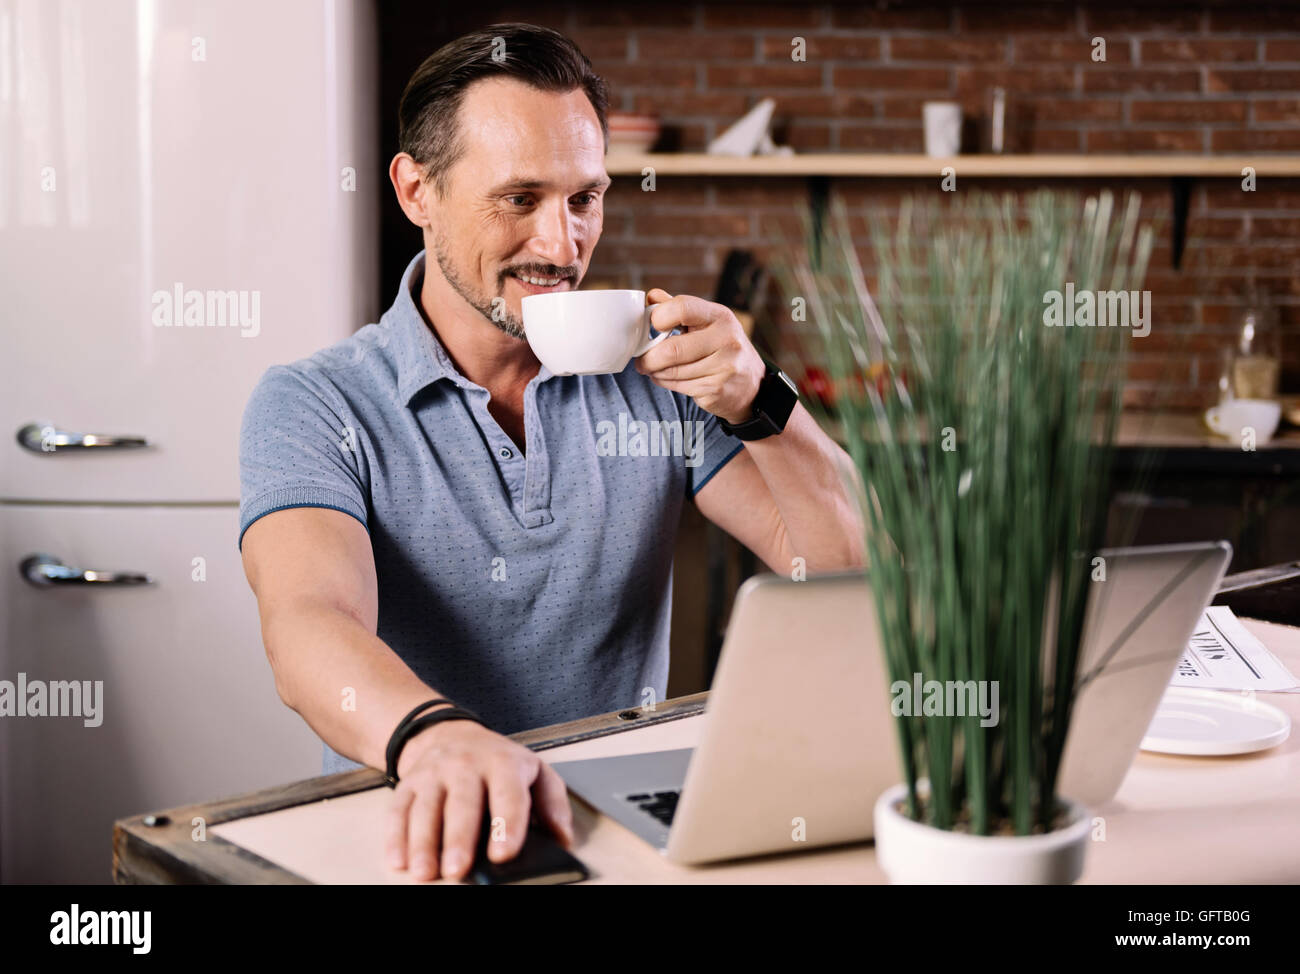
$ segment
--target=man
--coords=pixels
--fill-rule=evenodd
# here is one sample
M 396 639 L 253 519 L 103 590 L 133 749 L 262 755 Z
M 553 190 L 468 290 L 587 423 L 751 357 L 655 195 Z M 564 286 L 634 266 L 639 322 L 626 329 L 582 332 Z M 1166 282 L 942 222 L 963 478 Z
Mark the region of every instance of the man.
M 241 439 L 241 545 L 279 695 L 327 742 L 326 769 L 385 764 L 387 743 L 404 714 L 432 698 L 447 698 L 483 720 L 443 720 L 409 738 L 400 752 L 387 845 L 390 865 L 420 879 L 467 874 L 484 811 L 504 820 L 504 839 L 489 844 L 496 862 L 517 854 L 532 812 L 567 843 L 573 838 L 565 786 L 538 757 L 503 734 L 641 703 L 645 687 L 661 699 L 666 688 L 672 554 L 682 505 L 690 495 L 704 514 L 781 572 L 801 557 L 811 572 L 861 564 L 861 529 L 843 479 L 848 460 L 766 367 L 729 309 L 694 297 L 651 290 L 655 330 L 680 330 L 619 375 L 555 376 L 542 367 L 523 338 L 521 300 L 527 294 L 577 289 L 601 233 L 605 192 L 606 92 L 586 58 L 559 33 L 529 25 L 501 23 L 440 48 L 414 74 L 400 102 L 400 149 L 388 172 L 403 212 L 422 230 L 425 249 L 408 267 L 395 303 L 379 322 L 304 361 L 268 370 L 247 407 Z M 635 421 L 692 423 L 704 448 L 683 456 L 603 456 L 596 448 L 597 426 L 622 414 Z M 755 417 L 756 402 L 778 417 L 776 422 Z

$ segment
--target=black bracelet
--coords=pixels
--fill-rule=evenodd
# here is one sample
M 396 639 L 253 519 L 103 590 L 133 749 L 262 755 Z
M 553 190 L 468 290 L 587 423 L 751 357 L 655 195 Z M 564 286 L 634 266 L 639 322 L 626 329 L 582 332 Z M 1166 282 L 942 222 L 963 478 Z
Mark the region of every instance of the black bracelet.
M 399 738 L 402 733 L 414 720 L 420 713 L 430 707 L 445 704 L 455 707 L 454 701 L 443 698 L 434 698 L 417 706 L 408 713 L 399 721 L 391 735 L 386 748 L 386 768 L 395 768 L 397 756 L 394 752 L 395 748 L 400 749 Z
M 397 732 L 401 730 L 409 724 L 422 712 L 428 708 L 439 705 L 446 704 L 454 707 L 455 705 L 453 701 L 443 698 L 435 698 L 420 704 L 403 717 L 399 722 L 390 738 L 390 746 L 392 738 L 396 736 Z
M 483 725 L 482 720 L 474 713 L 465 709 L 453 706 L 437 710 L 416 719 L 407 719 L 395 730 L 389 742 L 386 753 L 386 782 L 390 788 L 395 787 L 399 779 L 397 773 L 397 764 L 406 741 L 416 734 L 430 726 L 448 720 L 469 720 Z M 424 708 L 420 707 L 415 713 Z

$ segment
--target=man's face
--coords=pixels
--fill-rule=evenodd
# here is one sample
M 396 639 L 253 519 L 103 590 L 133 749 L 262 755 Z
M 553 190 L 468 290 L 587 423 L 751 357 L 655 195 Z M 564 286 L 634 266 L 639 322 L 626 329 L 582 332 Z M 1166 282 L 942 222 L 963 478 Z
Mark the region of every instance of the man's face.
M 465 93 L 457 120 L 465 152 L 447 173 L 447 198 L 432 193 L 429 231 L 437 264 L 451 288 L 495 326 L 514 338 L 524 338 L 521 301 L 525 295 L 577 289 L 602 230 L 604 193 L 610 182 L 604 168 L 603 135 L 595 112 L 582 89 L 563 94 L 543 92 L 510 78 L 487 78 L 474 83 Z

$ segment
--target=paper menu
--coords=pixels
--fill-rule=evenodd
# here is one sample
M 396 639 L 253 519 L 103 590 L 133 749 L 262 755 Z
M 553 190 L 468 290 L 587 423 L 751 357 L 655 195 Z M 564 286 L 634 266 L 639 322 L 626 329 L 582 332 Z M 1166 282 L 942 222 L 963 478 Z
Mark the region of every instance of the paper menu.
M 1212 605 L 1202 613 L 1188 645 L 1178 663 L 1170 686 L 1208 689 L 1300 692 L 1300 682 L 1260 641 L 1241 625 L 1229 607 Z

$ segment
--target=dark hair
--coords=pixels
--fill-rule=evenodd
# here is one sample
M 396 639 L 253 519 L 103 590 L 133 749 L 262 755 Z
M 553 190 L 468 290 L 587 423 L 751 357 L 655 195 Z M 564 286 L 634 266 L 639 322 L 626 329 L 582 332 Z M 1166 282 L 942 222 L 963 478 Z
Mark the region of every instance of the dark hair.
M 447 172 L 465 150 L 459 136 L 457 115 L 465 91 L 474 81 L 491 76 L 513 77 L 543 91 L 566 93 L 581 87 L 594 107 L 608 149 L 607 92 L 605 83 L 594 71 L 590 62 L 573 41 L 553 29 L 522 23 L 503 23 L 473 31 L 441 47 L 418 67 L 408 82 L 399 104 L 399 150 L 409 154 L 425 169 L 425 178 L 433 181 L 439 196 L 445 197 Z

